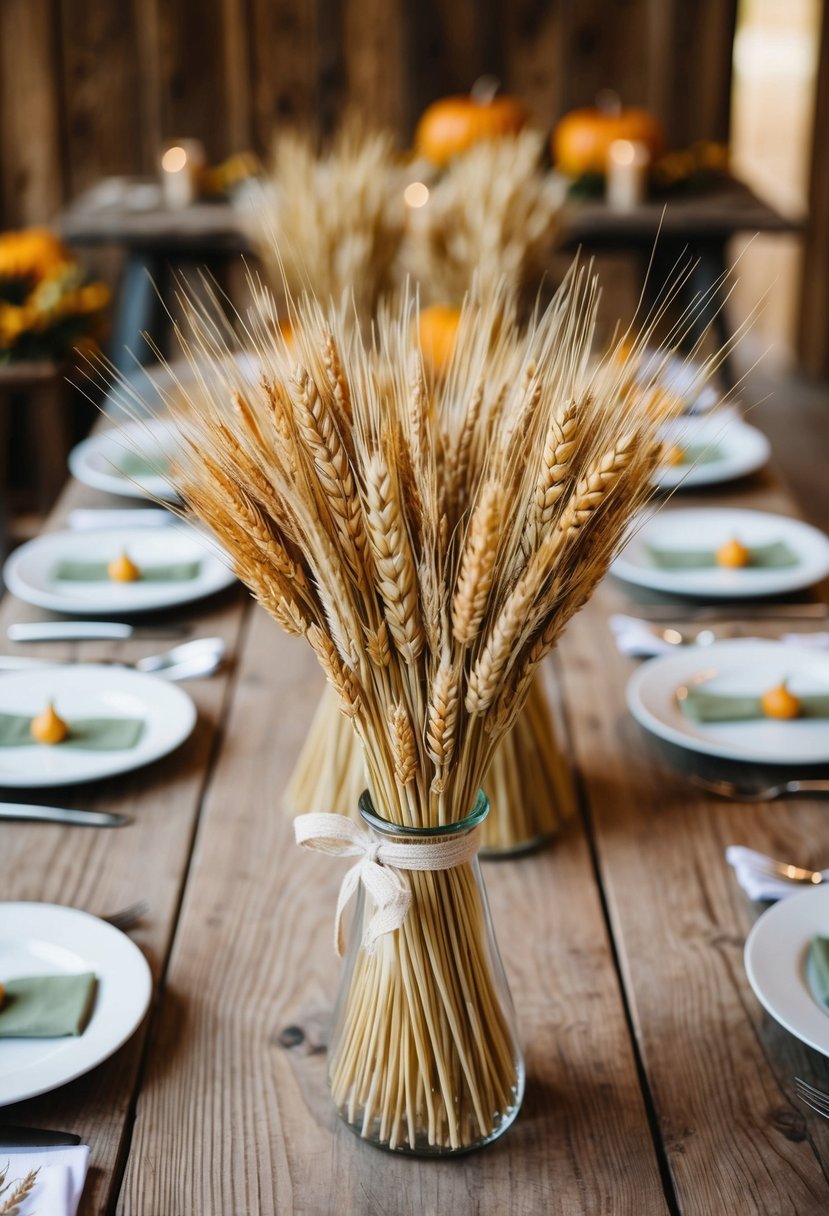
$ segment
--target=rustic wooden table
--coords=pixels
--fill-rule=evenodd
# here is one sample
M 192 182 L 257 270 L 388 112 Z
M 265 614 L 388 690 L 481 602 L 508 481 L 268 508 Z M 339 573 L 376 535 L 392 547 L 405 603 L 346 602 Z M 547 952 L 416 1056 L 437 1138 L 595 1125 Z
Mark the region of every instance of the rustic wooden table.
M 22 824 L 0 828 L 0 888 L 4 898 L 65 903 L 103 915 L 143 897 L 151 912 L 133 935 L 153 966 L 157 997 L 141 1031 L 107 1063 L 55 1093 L 3 1110 L 2 1121 L 74 1129 L 91 1145 L 91 1170 L 80 1212 L 132 1216 L 289 1215 L 548 1214 L 817 1214 L 829 1209 L 829 1125 L 801 1107 L 792 1094 L 795 1073 L 829 1089 L 828 1063 L 765 1017 L 745 978 L 741 948 L 755 914 L 722 858 L 727 843 L 742 843 L 811 865 L 826 862 L 825 806 L 805 798 L 761 807 L 734 805 L 700 795 L 638 729 L 625 711 L 624 686 L 634 664 L 617 653 L 606 624 L 607 612 L 631 603 L 626 590 L 609 580 L 567 633 L 550 676 L 564 699 L 582 813 L 545 853 L 484 866 L 496 930 L 516 1004 L 529 1077 L 523 1111 L 506 1137 L 478 1155 L 443 1163 L 392 1157 L 361 1143 L 333 1116 L 325 1085 L 327 1023 L 340 969 L 331 949 L 332 917 L 342 866 L 296 850 L 280 797 L 322 686 L 311 650 L 286 636 L 238 590 L 195 608 L 190 618 L 194 632 L 223 634 L 232 659 L 224 674 L 188 686 L 199 708 L 199 728 L 177 755 L 128 777 L 60 794 L 60 801 L 133 813 L 134 825 L 116 832 Z M 717 498 L 791 512 L 792 502 L 778 486 L 761 476 Z M 151 643 L 39 648 L 53 657 L 139 656 Z M 49 524 L 57 527 L 68 508 L 102 499 L 71 483 Z M 8 597 L 0 609 L 0 627 L 39 615 Z

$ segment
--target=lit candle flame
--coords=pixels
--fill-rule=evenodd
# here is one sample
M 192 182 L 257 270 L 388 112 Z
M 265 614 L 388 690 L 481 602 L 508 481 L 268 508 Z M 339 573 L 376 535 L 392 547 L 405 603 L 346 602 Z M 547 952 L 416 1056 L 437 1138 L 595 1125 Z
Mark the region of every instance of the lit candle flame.
M 188 159 L 186 150 L 180 146 L 176 145 L 167 149 L 164 153 L 161 161 L 162 169 L 167 172 L 174 173 L 179 172 L 185 168 Z
M 428 188 L 423 182 L 417 181 L 413 181 L 404 189 L 404 200 L 409 207 L 416 208 L 424 206 L 427 202 L 429 198 L 430 192 Z

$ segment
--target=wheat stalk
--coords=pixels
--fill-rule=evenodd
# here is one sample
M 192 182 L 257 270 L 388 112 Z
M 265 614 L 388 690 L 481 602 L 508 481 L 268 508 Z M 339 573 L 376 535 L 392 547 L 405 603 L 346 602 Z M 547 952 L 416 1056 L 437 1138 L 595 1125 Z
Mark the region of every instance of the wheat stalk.
M 22 1180 L 7 1180 L 9 1168 L 8 1166 L 0 1171 L 0 1216 L 16 1216 L 24 1202 L 33 1190 L 39 1173 L 39 1169 L 29 1171 Z

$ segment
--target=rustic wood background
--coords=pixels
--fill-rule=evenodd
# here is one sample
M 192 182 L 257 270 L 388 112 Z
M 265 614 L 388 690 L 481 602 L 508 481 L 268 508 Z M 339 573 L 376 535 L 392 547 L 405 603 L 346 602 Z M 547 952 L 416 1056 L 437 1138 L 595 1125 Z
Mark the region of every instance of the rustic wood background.
M 0 4 L 0 221 L 4 226 L 48 220 L 61 205 L 104 174 L 153 172 L 163 140 L 180 136 L 200 136 L 213 159 L 250 146 L 264 152 L 278 123 L 311 123 L 329 130 L 347 105 L 389 124 L 408 140 L 422 107 L 439 95 L 466 90 L 480 73 L 493 73 L 529 101 L 540 124 L 549 126 L 566 108 L 591 102 L 599 88 L 615 88 L 627 103 L 648 103 L 662 115 L 675 141 L 727 136 L 732 45 L 736 0 L 515 0 L 3 0 Z

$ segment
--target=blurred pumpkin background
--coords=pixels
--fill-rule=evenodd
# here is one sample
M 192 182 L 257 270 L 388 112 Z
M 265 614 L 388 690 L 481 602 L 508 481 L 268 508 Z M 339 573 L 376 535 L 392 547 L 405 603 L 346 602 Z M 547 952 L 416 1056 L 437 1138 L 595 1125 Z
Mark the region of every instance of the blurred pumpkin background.
M 3 0 L 0 15 L 0 227 L 0 310 L 0 458 L 13 539 L 34 529 L 62 480 L 66 449 L 90 427 L 95 408 L 71 381 L 80 355 L 98 343 L 125 367 L 125 344 L 145 359 L 139 332 L 152 328 L 162 346 L 167 338 L 148 273 L 170 303 L 170 273 L 206 265 L 240 305 L 245 293 L 236 255 L 249 245 L 227 202 L 268 159 L 274 134 L 296 128 L 329 136 L 350 111 L 393 133 L 402 157 L 424 156 L 435 174 L 475 140 L 534 128 L 542 133 L 547 169 L 563 173 L 568 209 L 577 217 L 548 269 L 553 284 L 579 242 L 602 261 L 605 318 L 633 314 L 653 237 L 625 239 L 624 224 L 609 241 L 593 208 L 603 205 L 608 148 L 613 144 L 645 150 L 652 206 L 683 207 L 735 178 L 748 187 L 768 230 L 754 238 L 737 217 L 721 253 L 739 261 L 739 280 L 727 303 L 727 324 L 733 334 L 765 293 L 767 306 L 737 350 L 734 377 L 768 351 L 744 391 L 750 402 L 783 385 L 787 414 L 760 405 L 755 416 L 769 430 L 793 424 L 808 438 L 825 408 L 829 361 L 829 163 L 821 154 L 829 93 L 829 32 L 819 0 L 583 0 L 579 4 L 539 0 L 191 0 Z M 435 347 L 446 341 L 446 314 L 430 317 Z M 416 181 L 405 199 L 415 209 L 428 197 L 428 186 Z M 670 270 L 656 257 L 655 279 Z

